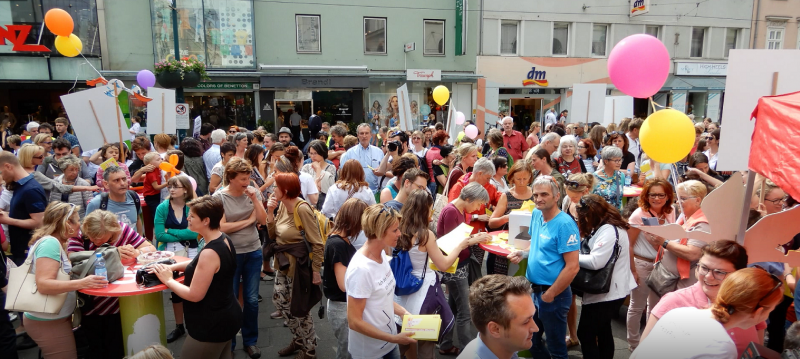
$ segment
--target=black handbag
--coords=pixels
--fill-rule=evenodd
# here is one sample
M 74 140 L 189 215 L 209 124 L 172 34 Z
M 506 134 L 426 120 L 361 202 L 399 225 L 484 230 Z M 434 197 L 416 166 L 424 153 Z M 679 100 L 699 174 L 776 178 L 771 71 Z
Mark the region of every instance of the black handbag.
M 604 294 L 609 292 L 611 284 L 614 267 L 620 253 L 618 228 L 614 226 L 616 241 L 612 254 L 605 266 L 601 269 L 593 270 L 581 268 L 571 283 L 571 287 L 581 292 L 589 294 Z M 588 239 L 581 242 L 581 254 L 590 254 L 590 249 L 588 246 Z
M 162 284 L 161 280 L 158 277 L 155 273 L 151 273 L 147 272 L 148 268 L 156 264 L 160 264 L 169 265 L 177 263 L 173 258 L 169 258 L 150 263 L 143 266 L 137 270 L 135 278 L 137 285 L 148 288 Z M 180 277 L 180 273 L 176 271 L 173 271 L 173 278 Z

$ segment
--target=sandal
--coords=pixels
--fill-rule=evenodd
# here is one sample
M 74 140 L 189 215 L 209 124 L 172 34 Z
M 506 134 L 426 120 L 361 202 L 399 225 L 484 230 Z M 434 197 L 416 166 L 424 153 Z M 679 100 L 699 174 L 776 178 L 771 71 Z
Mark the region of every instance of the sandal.
M 454 346 L 447 350 L 444 350 L 440 349 L 439 352 L 440 355 L 454 356 L 458 356 L 460 353 L 460 349 L 457 347 Z

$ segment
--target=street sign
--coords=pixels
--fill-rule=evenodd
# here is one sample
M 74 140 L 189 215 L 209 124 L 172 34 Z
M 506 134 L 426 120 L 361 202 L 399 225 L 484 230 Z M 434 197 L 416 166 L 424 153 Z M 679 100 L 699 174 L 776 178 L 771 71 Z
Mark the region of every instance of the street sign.
M 184 103 L 177 103 L 175 107 L 176 117 L 176 129 L 190 129 L 189 114 L 189 109 L 188 104 Z

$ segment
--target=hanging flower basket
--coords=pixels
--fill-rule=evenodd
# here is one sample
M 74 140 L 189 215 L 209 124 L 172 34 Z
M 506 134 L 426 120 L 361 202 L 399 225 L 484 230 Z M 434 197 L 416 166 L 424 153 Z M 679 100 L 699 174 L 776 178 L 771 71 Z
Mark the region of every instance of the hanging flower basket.
M 182 86 L 186 88 L 192 88 L 197 86 L 201 81 L 201 76 L 198 72 L 194 71 L 188 71 L 184 72 L 184 78 L 183 76 Z
M 165 88 L 195 87 L 203 80 L 209 79 L 205 68 L 205 64 L 193 58 L 185 57 L 179 61 L 174 59 L 169 59 L 156 63 L 154 67 L 157 80 L 160 85 Z
M 166 88 L 178 88 L 182 86 L 182 71 L 164 71 L 156 75 L 157 81 L 161 87 Z

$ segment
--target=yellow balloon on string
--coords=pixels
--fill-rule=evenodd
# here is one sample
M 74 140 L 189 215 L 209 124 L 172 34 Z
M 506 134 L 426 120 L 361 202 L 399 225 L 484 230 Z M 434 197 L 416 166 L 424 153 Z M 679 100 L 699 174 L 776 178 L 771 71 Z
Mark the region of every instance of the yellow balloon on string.
M 55 40 L 55 46 L 58 52 L 63 55 L 67 57 L 74 57 L 80 54 L 82 50 L 82 43 L 80 39 L 74 34 L 70 34 L 69 37 L 63 36 L 57 36 Z
M 432 94 L 435 102 L 441 106 L 445 104 L 446 104 L 449 99 L 450 94 L 448 89 L 444 86 L 442 85 L 438 85 L 440 86 L 435 87 Z
M 694 145 L 695 137 L 695 131 L 693 123 L 683 112 L 668 108 L 656 112 L 650 115 L 644 122 L 641 127 L 639 136 L 642 149 L 652 159 L 660 163 L 674 163 L 679 161 L 685 157 L 691 150 Z

